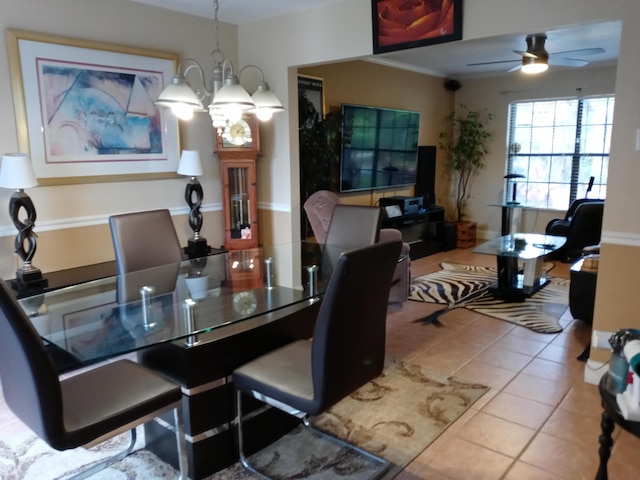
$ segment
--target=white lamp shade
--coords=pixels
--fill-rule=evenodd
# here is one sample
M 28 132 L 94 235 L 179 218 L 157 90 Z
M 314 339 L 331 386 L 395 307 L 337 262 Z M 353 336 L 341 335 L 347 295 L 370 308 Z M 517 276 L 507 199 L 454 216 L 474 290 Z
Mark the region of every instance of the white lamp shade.
M 21 189 L 33 187 L 38 185 L 37 179 L 34 172 L 31 161 L 28 155 L 23 153 L 8 153 L 3 155 L 2 159 L 2 163 L 0 167 L 0 187 L 15 189 Z
M 226 111 L 230 110 L 239 110 L 243 111 L 255 108 L 255 104 L 249 94 L 239 83 L 237 76 L 225 78 L 225 84 L 212 99 L 211 106 L 215 108 L 219 108 Z
M 174 77 L 171 84 L 168 85 L 161 93 L 155 103 L 156 105 L 164 107 L 172 108 L 176 107 L 189 108 L 194 111 L 205 111 L 202 103 L 195 93 L 182 77 Z
M 200 156 L 198 151 L 190 150 L 183 150 L 182 153 L 177 172 L 178 174 L 188 176 L 195 177 L 203 175 L 203 167 Z
M 281 112 L 285 110 L 277 96 L 270 90 L 268 84 L 265 82 L 261 82 L 252 96 L 252 99 L 256 106 L 254 110 L 259 119 L 264 120 L 270 119 L 273 113 Z

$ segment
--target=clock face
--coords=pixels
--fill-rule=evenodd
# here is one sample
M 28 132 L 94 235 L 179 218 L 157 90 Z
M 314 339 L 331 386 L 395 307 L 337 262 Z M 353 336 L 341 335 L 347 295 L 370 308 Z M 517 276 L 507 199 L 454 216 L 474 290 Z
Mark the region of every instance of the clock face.
M 242 315 L 248 315 L 252 313 L 256 310 L 257 306 L 257 299 L 254 293 L 249 291 L 245 291 L 239 293 L 234 296 L 233 301 L 233 307 L 236 312 Z
M 222 135 L 223 141 L 223 145 L 241 147 L 252 147 L 252 135 L 250 125 L 244 120 L 240 120 L 235 122 L 229 122 L 225 128 Z

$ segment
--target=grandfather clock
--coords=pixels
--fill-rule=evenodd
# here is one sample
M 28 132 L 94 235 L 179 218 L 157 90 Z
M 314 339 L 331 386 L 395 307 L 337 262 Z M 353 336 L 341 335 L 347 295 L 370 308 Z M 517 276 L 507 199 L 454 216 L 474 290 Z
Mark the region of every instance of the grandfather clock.
M 255 115 L 244 115 L 240 120 L 228 123 L 221 134 L 216 134 L 216 150 L 221 164 L 223 187 L 223 208 L 225 233 L 224 240 L 224 247 L 229 250 L 234 250 L 254 248 L 259 246 L 257 195 L 257 181 L 256 164 L 260 151 L 259 127 Z

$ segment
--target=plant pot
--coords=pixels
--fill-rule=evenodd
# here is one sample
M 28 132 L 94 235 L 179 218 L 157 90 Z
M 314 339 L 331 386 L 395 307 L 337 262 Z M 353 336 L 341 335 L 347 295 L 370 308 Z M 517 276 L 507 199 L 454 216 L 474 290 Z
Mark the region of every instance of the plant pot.
M 476 229 L 477 225 L 476 222 L 466 221 L 462 221 L 460 222 L 456 222 L 457 236 L 457 240 L 456 244 L 457 248 L 469 248 L 475 246 L 476 242 Z

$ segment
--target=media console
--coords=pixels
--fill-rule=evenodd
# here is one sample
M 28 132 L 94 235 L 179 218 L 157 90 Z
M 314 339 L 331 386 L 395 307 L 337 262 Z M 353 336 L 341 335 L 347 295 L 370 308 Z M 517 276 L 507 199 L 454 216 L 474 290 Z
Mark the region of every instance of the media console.
M 444 208 L 439 206 L 430 206 L 417 213 L 413 213 L 405 214 L 394 217 L 389 217 L 385 216 L 382 223 L 382 228 L 395 228 L 401 231 L 403 240 L 411 246 L 410 257 L 412 260 L 433 254 L 447 249 L 445 214 Z

